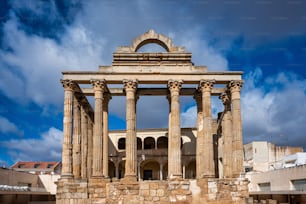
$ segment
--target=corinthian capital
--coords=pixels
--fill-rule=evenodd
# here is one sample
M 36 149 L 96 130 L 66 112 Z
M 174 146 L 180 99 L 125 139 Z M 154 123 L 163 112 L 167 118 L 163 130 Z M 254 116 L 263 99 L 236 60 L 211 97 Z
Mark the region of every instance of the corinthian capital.
M 215 82 L 215 80 L 200 80 L 199 86 L 199 90 L 203 91 L 201 92 L 208 91 L 210 92 L 213 87 L 213 86 Z
M 222 93 L 219 97 L 219 98 L 222 102 L 224 105 L 225 106 L 229 104 L 230 102 L 230 98 L 228 94 L 226 93 Z
M 75 91 L 77 91 L 77 87 L 76 83 L 71 80 L 67 79 L 63 80 L 60 80 L 60 81 L 62 84 L 64 88 L 64 90 Z
M 184 80 L 169 80 L 168 83 L 168 87 L 170 91 L 179 91 L 181 88 L 183 81 Z
M 126 91 L 129 90 L 136 91 L 138 83 L 138 80 L 134 79 L 136 80 L 131 80 L 125 79 L 123 80 L 124 88 Z
M 106 82 L 103 78 L 102 80 L 90 80 L 90 81 L 92 85 L 94 90 L 100 90 L 104 91 L 106 87 Z
M 229 88 L 231 92 L 240 92 L 241 88 L 242 88 L 243 82 L 242 80 L 238 80 L 236 81 L 230 81 L 228 85 L 228 89 Z

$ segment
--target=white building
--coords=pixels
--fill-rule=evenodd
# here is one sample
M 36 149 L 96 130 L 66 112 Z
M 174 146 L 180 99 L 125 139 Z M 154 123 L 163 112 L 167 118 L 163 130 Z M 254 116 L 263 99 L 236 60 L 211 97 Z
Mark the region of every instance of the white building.
M 302 153 L 304 148 L 300 147 L 278 146 L 275 145 L 266 141 L 256 141 L 248 144 L 244 145 L 244 164 L 246 171 L 247 172 L 251 171 L 258 172 L 265 172 L 270 170 L 283 168 L 284 158 L 289 155 L 291 155 L 297 153 Z

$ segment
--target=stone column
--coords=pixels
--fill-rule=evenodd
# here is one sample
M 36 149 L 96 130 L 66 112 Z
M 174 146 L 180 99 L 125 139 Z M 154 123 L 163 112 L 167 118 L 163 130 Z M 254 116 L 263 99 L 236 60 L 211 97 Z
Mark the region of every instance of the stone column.
M 229 88 L 231 93 L 231 97 L 232 107 L 231 106 L 232 114 L 232 131 L 233 143 L 232 147 L 233 155 L 232 153 L 233 159 L 233 169 L 232 167 L 233 172 L 232 172 L 234 177 L 239 177 L 240 173 L 244 172 L 243 167 L 243 151 L 242 130 L 241 112 L 240 103 L 240 91 L 242 87 L 243 81 L 231 81 L 228 85 Z
M 88 151 L 87 168 L 87 175 L 89 179 L 92 175 L 92 171 L 93 155 L 93 127 L 92 112 L 91 112 L 89 113 L 88 114 L 88 145 Z
M 136 127 L 136 93 L 138 81 L 136 80 L 124 80 L 123 83 L 124 83 L 124 87 L 126 94 L 126 122 L 127 122 L 126 126 L 127 130 L 126 137 L 126 153 L 125 174 L 125 179 L 131 180 L 132 181 L 136 181 L 137 171 L 137 148 Z
M 212 123 L 211 102 L 211 91 L 215 82 L 215 80 L 201 80 L 199 86 L 199 90 L 201 91 L 202 97 L 202 103 L 203 125 L 203 136 L 198 136 L 197 140 L 201 140 L 197 142 L 198 148 L 204 147 L 203 154 L 204 158 L 200 164 L 196 164 L 202 166 L 198 168 L 200 171 L 198 174 L 197 172 L 198 178 L 211 178 L 215 177 L 214 160 L 213 148 L 214 148 L 213 144 Z
M 222 129 L 223 145 L 223 174 L 225 178 L 232 178 L 232 129 L 232 120 L 230 106 L 230 99 L 227 93 L 222 93 L 219 98 L 221 99 L 224 106 L 224 110 L 223 117 L 221 125 Z
M 202 97 L 201 92 L 197 91 L 194 95 L 194 98 L 196 102 L 197 106 L 197 131 L 196 150 L 196 174 L 197 172 L 196 178 L 201 178 L 203 167 L 203 163 L 205 163 L 206 162 L 202 160 L 205 160 L 205 148 L 207 148 L 202 145 L 204 145 L 204 141 L 203 122 L 202 103 Z
M 103 96 L 105 88 L 106 85 L 105 80 L 91 80 L 92 85 L 93 85 L 95 101 L 94 119 L 94 123 L 93 144 L 93 169 L 92 176 L 95 177 L 101 177 L 103 176 L 102 167 L 102 159 L 103 151 L 102 153 L 103 147 L 102 141 L 103 137 L 103 119 L 102 110 Z
M 73 174 L 74 178 L 79 179 L 81 175 L 81 116 L 80 105 L 78 101 L 79 96 L 80 97 L 77 93 L 75 97 L 74 96 L 74 100 L 73 117 L 74 117 L 73 122 L 73 146 Z
M 177 179 L 182 178 L 181 154 L 181 138 L 180 117 L 180 108 L 179 93 L 181 88 L 182 82 L 183 84 L 182 80 L 178 81 L 170 80 L 168 82 L 168 87 L 170 91 L 171 99 L 171 126 L 168 128 L 170 129 L 168 155 L 168 175 L 169 179 Z
M 103 173 L 104 177 L 108 178 L 109 177 L 108 160 L 108 145 L 109 141 L 108 128 L 108 105 L 111 98 L 111 96 L 109 93 L 105 93 L 104 95 L 103 106 Z
M 82 154 L 81 161 L 81 175 L 82 179 L 86 179 L 87 177 L 87 166 L 88 148 L 88 119 L 87 114 L 86 107 L 84 107 L 84 103 L 81 107 L 81 130 L 82 134 L 81 147 L 81 156 Z
M 63 130 L 63 136 L 62 157 L 62 178 L 72 178 L 73 174 L 72 169 L 72 136 L 73 128 L 72 124 L 73 120 L 73 95 L 75 88 L 76 90 L 76 85 L 73 81 L 69 80 L 61 80 L 61 82 L 64 88 L 64 109 Z

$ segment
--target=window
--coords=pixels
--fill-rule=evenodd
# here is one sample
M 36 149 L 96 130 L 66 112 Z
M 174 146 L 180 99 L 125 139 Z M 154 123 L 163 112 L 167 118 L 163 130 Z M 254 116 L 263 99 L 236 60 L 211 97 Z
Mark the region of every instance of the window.
M 24 166 L 24 164 L 20 164 L 19 163 L 18 168 L 23 168 Z
M 157 148 L 160 149 L 164 149 L 168 148 L 168 138 L 163 136 L 161 137 L 159 137 L 157 141 Z
M 155 141 L 153 137 L 148 137 L 144 139 L 144 149 L 155 149 Z
M 298 180 L 293 180 L 291 181 L 293 186 L 294 190 L 301 191 L 302 191 L 306 190 L 306 179 L 300 179 Z
M 269 183 L 259 183 L 258 186 L 260 191 L 271 191 L 271 184 Z
M 34 164 L 34 168 L 38 168 L 40 165 L 41 164 Z
M 47 168 L 51 168 L 53 165 L 54 164 L 49 164 L 48 163 Z
M 118 141 L 118 149 L 120 150 L 124 150 L 126 147 L 126 139 L 124 138 L 120 138 Z

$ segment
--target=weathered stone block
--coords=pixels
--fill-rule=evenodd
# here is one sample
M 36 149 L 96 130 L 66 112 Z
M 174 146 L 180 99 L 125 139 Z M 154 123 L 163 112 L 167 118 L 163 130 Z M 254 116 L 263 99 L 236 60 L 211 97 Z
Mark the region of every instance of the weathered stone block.
M 150 196 L 150 190 L 140 190 L 140 195 L 143 196 Z
M 156 195 L 156 190 L 151 190 L 150 188 L 150 196 L 156 196 L 157 194 Z
M 165 190 L 163 189 L 158 189 L 156 192 L 157 196 L 161 197 L 165 195 Z
M 159 187 L 157 182 L 154 182 L 149 184 L 150 189 L 156 190 L 157 188 L 158 190 L 158 186 Z
M 141 184 L 140 185 L 140 189 L 143 190 L 148 190 L 149 188 L 149 183 L 143 183 Z

